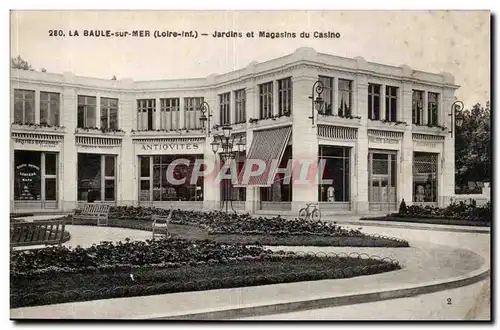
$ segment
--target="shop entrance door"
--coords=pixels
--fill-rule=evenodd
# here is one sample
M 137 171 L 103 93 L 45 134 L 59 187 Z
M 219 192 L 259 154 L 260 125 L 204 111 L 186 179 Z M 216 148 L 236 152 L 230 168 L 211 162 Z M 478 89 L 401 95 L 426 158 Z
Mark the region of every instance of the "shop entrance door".
M 397 209 L 397 193 L 396 189 L 397 183 L 397 175 L 396 152 L 390 151 L 381 151 L 371 150 L 368 157 L 369 171 L 369 207 L 370 211 L 393 211 Z

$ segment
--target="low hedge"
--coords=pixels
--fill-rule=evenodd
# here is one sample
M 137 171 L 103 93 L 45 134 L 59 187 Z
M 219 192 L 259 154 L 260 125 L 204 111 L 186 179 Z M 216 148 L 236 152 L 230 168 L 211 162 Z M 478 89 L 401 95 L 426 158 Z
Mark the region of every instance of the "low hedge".
M 492 213 L 491 207 L 491 203 L 489 202 L 482 206 L 477 206 L 475 200 L 471 200 L 469 204 L 462 201 L 458 203 L 454 202 L 443 208 L 432 206 L 424 206 L 416 205 L 406 206 L 403 200 L 398 211 L 400 212 L 390 215 L 407 218 L 421 218 L 465 220 L 472 222 L 477 221 L 490 222 Z

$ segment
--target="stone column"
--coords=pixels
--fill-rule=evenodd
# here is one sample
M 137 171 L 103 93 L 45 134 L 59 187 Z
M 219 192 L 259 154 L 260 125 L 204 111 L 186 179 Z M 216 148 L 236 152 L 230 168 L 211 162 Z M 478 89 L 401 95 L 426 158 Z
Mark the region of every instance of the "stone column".
M 453 126 L 453 135 L 448 132 L 445 136 L 441 169 L 440 167 L 437 171 L 441 170 L 442 176 L 442 183 L 438 189 L 438 194 L 441 206 L 449 204 L 450 199 L 455 193 L 455 138 L 456 128 Z M 451 113 L 452 109 L 452 105 L 455 100 L 454 91 L 450 89 L 445 89 L 443 97 L 443 110 Z M 455 125 L 455 123 L 450 121 L 446 126 Z
M 293 105 L 294 109 L 293 114 L 292 139 L 292 156 L 294 160 L 294 176 L 292 180 L 292 214 L 298 214 L 299 209 L 304 207 L 306 203 L 317 202 L 318 198 L 318 182 L 317 178 L 318 150 L 317 128 L 316 119 L 313 127 L 310 117 L 312 104 L 309 98 L 312 88 L 318 77 L 317 71 L 311 68 L 306 67 L 302 67 L 293 72 Z M 301 162 L 303 166 L 309 166 L 309 173 L 306 180 L 302 180 L 297 177 L 300 171 L 295 169 Z
M 136 117 L 136 101 L 134 95 L 127 93 L 121 93 L 119 100 L 119 108 L 118 112 L 120 128 L 126 132 L 123 138 L 120 153 L 117 158 L 116 174 L 117 196 L 117 205 L 132 205 L 137 206 L 139 198 L 138 196 L 139 190 L 139 176 L 140 166 L 138 158 L 135 154 L 135 149 L 130 131 L 136 128 L 134 121 Z M 124 79 L 120 81 L 124 89 L 131 89 L 133 86 L 133 80 L 129 79 Z
M 356 110 L 356 115 L 361 116 L 360 125 L 358 129 L 358 138 L 356 148 L 355 162 L 356 166 L 355 170 L 356 176 L 356 194 L 353 199 L 353 211 L 358 214 L 367 213 L 369 209 L 368 188 L 368 171 L 372 169 L 368 169 L 368 154 L 369 148 L 367 124 L 368 122 L 368 116 L 362 113 L 367 113 L 368 103 L 368 78 L 363 75 L 358 75 L 355 83 L 356 87 L 353 92 L 355 93 L 353 99 L 355 100 Z
M 210 210 L 219 209 L 220 197 L 220 184 L 217 176 L 219 172 L 220 168 L 220 163 L 218 158 L 213 152 L 210 144 L 212 141 L 212 136 L 205 138 L 204 147 L 204 163 L 212 170 L 208 175 L 204 175 L 203 198 L 203 210 Z
M 403 83 L 400 105 L 403 118 L 401 120 L 407 123 L 403 137 L 400 159 L 400 177 L 398 180 L 398 194 L 399 198 L 398 202 L 399 204 L 403 198 L 407 205 L 411 205 L 413 201 L 413 151 L 412 120 L 412 85 L 409 83 Z
M 246 115 L 246 123 L 251 118 L 258 118 L 258 108 L 259 104 L 257 101 L 256 97 L 258 97 L 258 89 L 252 81 L 252 85 L 246 88 L 246 107 L 245 111 Z M 246 187 L 246 194 L 245 211 L 252 214 L 256 212 L 258 199 L 257 192 L 259 188 L 253 187 Z M 247 128 L 246 135 L 246 155 L 248 156 L 253 138 L 253 131 L 251 128 Z
M 66 86 L 62 90 L 61 106 L 61 113 L 64 113 L 64 121 L 60 124 L 66 127 L 66 132 L 61 150 L 60 159 L 60 169 L 59 174 L 61 178 L 59 188 L 59 196 L 60 209 L 65 212 L 69 212 L 77 208 L 78 166 L 78 156 L 75 143 L 75 137 L 74 133 L 77 126 L 77 94 L 75 88 Z M 63 75 L 66 83 L 71 84 L 74 82 L 74 75 L 70 72 L 65 72 Z

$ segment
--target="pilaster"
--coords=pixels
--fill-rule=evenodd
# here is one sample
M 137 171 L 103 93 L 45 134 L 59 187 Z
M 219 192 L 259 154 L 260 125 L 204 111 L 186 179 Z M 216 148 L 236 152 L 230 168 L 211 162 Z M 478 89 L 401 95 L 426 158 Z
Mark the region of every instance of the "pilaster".
M 401 93 L 401 100 L 400 102 L 403 116 L 402 120 L 407 122 L 409 126 L 406 126 L 403 138 L 400 159 L 400 177 L 398 180 L 398 207 L 402 199 L 404 199 L 407 205 L 411 205 L 413 201 L 413 149 L 412 122 L 412 97 L 413 93 L 412 89 L 412 85 L 404 82 Z
M 313 69 L 304 67 L 294 72 L 293 81 L 293 105 L 294 109 L 293 114 L 292 141 L 292 156 L 296 168 L 300 163 L 303 166 L 309 166 L 308 176 L 305 182 L 296 177 L 292 178 L 292 214 L 297 214 L 300 208 L 304 207 L 306 203 L 315 202 L 318 200 L 318 184 L 317 175 L 318 153 L 317 124 L 316 126 L 317 114 L 317 110 L 314 111 L 315 123 L 313 127 L 310 117 L 312 104 L 309 98 L 314 84 L 318 79 L 318 73 Z M 294 169 L 294 175 L 300 171 Z
M 71 211 L 77 207 L 78 171 L 77 173 L 78 155 L 75 146 L 75 136 L 73 133 L 77 126 L 77 94 L 75 88 L 69 87 L 64 87 L 62 95 L 61 106 L 61 113 L 64 113 L 64 122 L 60 124 L 66 127 L 67 134 L 65 134 L 59 165 L 60 169 L 59 194 L 58 199 L 61 205 L 62 211 Z M 71 82 L 73 74 L 64 74 L 65 78 Z

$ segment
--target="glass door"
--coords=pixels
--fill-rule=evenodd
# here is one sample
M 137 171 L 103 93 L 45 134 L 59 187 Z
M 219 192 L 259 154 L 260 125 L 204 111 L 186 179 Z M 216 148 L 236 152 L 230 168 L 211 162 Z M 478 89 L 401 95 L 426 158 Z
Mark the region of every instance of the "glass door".
M 397 176 L 396 152 L 388 151 L 370 151 L 368 156 L 369 172 L 369 209 L 372 211 L 389 211 L 396 210 L 397 206 L 397 193 L 396 189 L 397 179 L 396 174 Z

